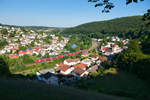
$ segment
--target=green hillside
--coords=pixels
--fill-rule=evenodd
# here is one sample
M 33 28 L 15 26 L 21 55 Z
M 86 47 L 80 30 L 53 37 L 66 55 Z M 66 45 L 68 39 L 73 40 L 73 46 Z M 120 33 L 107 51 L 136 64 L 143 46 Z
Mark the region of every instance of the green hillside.
M 134 34 L 134 36 L 137 34 L 141 33 L 143 29 L 143 27 L 142 27 L 144 23 L 143 19 L 142 21 L 142 16 L 132 16 L 130 17 L 125 17 L 109 20 L 105 21 L 93 22 L 80 25 L 76 27 L 66 29 L 61 33 L 66 34 L 78 34 L 82 33 L 83 34 L 94 33 L 98 33 L 107 34 L 105 33 L 120 35 L 126 35 L 127 32 L 129 36 Z M 146 30 L 144 26 L 144 30 L 145 32 L 148 28 Z
M 34 82 L 27 81 L 23 80 L 14 80 L 4 79 L 0 79 L 0 99 L 3 100 L 130 100 L 132 99 L 125 98 L 121 98 L 113 96 L 106 95 L 93 92 L 85 91 L 80 90 L 68 87 L 58 87 L 52 86 L 45 84 Z

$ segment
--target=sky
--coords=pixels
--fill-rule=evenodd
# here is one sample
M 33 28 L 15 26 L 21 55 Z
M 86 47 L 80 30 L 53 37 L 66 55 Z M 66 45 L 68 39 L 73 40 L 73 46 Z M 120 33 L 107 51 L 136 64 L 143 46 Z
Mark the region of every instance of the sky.
M 0 23 L 5 24 L 13 25 L 30 26 L 40 26 L 59 27 L 71 27 L 79 25 L 85 23 L 96 21 L 100 21 L 112 19 L 122 17 L 129 16 L 142 15 L 147 12 L 145 11 L 150 8 L 150 0 L 145 0 L 144 2 L 134 3 L 127 5 L 126 6 L 125 0 L 110 0 L 114 2 L 115 6 L 116 7 L 112 9 L 110 13 L 101 13 L 102 7 L 98 8 L 94 8 L 94 3 L 89 3 L 88 0 L 0 0 Z

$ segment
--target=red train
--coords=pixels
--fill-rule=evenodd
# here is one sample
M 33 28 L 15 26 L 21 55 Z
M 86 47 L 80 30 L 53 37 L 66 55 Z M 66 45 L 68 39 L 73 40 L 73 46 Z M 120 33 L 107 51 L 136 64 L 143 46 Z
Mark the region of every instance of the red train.
M 82 51 L 72 53 L 59 56 L 55 57 L 48 58 L 40 60 L 36 60 L 35 62 L 37 63 L 49 61 L 56 59 L 59 59 L 66 56 L 72 56 L 80 53 L 87 52 L 87 50 L 80 50 Z

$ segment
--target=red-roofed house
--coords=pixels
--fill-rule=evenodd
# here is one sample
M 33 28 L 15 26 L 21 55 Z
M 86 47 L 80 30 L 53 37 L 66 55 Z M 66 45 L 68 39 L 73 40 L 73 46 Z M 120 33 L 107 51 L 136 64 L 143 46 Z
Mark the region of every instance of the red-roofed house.
M 88 75 L 88 72 L 83 70 L 80 68 L 76 68 L 73 70 L 73 74 L 80 79 L 80 77 L 83 77 L 84 75 Z
M 105 47 L 100 49 L 102 50 L 100 51 L 104 52 L 108 49 L 110 48 Z
M 81 68 L 82 70 L 86 70 L 87 66 L 88 65 L 83 64 L 80 64 L 72 66 L 75 68 Z
M 28 55 L 26 54 L 31 55 L 34 53 L 30 50 L 26 50 L 26 51 L 21 50 L 18 52 L 19 56 Z
M 26 54 L 31 55 L 32 55 L 32 51 L 31 50 L 27 50 L 26 53 Z
M 94 62 L 99 59 L 99 55 L 93 55 L 92 58 L 91 58 L 93 62 Z
M 16 51 L 20 48 L 13 48 L 12 51 L 13 53 L 18 52 Z
M 15 59 L 19 57 L 18 55 L 11 55 L 9 56 L 11 59 Z
M 121 42 L 125 45 L 128 44 L 128 41 L 125 40 Z
M 73 70 L 74 68 L 69 66 L 65 64 L 61 64 L 59 65 L 60 73 L 61 73 L 65 75 L 66 75 L 70 74 Z

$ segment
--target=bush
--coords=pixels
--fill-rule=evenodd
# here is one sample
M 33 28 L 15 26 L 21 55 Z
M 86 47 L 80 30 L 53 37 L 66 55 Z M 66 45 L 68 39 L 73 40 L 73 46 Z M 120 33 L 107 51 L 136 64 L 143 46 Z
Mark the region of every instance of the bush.
M 0 76 L 8 76 L 10 73 L 8 64 L 6 62 L 3 57 L 0 57 Z

